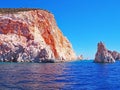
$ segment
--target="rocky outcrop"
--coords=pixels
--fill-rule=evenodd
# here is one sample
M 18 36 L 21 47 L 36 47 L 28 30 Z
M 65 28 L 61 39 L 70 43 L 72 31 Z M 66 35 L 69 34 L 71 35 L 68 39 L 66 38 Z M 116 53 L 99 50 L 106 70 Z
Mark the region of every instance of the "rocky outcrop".
M 101 42 L 99 44 L 98 42 L 98 47 L 97 52 L 95 56 L 95 62 L 102 63 L 108 63 L 115 62 L 115 60 L 120 60 L 120 53 L 119 53 L 115 51 L 111 51 L 106 49 L 105 45 Z
M 77 55 L 77 60 L 83 60 L 83 55 L 79 55 L 78 57 Z
M 66 37 L 64 37 L 62 33 L 58 27 L 57 26 L 53 15 L 47 11 L 43 10 L 35 9 L 21 10 L 23 9 L 16 9 L 15 14 L 13 9 L 4 9 L 3 8 L 4 12 L 0 13 L 0 61 L 22 62 L 49 62 L 64 61 L 75 60 L 76 58 L 76 56 L 72 48 L 72 46 Z M 12 10 L 12 13 L 9 11 Z
M 116 60 L 120 60 L 120 53 L 116 51 L 114 51 L 111 53 L 114 59 Z

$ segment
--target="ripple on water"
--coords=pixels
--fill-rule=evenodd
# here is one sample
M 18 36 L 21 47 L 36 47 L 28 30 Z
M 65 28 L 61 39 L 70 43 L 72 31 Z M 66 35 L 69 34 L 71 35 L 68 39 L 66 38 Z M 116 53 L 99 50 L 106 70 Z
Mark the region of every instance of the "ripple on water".
M 91 61 L 74 61 L 76 62 L 60 63 L 40 63 L 42 64 L 36 63 L 0 63 L 0 89 L 5 90 L 58 90 L 56 89 L 61 90 L 59 89 L 66 90 L 108 90 L 119 90 L 120 88 L 120 84 L 119 86 L 120 80 L 120 76 L 119 72 L 120 68 L 120 62 L 117 62 L 113 64 L 98 64 L 94 63 Z

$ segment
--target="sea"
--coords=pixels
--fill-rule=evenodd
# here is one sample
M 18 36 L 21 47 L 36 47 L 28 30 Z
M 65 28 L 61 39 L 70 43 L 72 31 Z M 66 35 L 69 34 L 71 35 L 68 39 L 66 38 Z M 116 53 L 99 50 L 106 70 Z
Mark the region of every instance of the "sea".
M 0 65 L 0 90 L 120 90 L 120 61 L 118 61 L 115 63 L 104 64 L 98 63 L 94 63 L 93 60 L 78 60 L 73 62 L 57 63 L 9 63 L 1 62 Z

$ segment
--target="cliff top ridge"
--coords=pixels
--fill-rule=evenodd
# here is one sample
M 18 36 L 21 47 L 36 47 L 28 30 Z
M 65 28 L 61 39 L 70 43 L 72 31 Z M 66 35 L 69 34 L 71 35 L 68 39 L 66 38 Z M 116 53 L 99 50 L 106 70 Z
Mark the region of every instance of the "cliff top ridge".
M 37 10 L 42 10 L 47 12 L 50 13 L 48 10 L 37 8 L 0 8 L 0 12 L 1 14 L 14 13 L 26 11 Z

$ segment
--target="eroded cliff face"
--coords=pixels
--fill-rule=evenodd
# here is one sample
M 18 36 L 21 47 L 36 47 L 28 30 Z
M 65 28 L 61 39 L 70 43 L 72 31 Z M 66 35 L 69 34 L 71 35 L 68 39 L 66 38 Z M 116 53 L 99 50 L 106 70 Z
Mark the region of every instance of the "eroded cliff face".
M 120 60 L 120 53 L 119 53 L 115 51 L 108 50 L 102 42 L 100 42 L 99 44 L 98 42 L 98 47 L 97 52 L 95 56 L 95 62 L 102 63 L 108 63 L 115 62 L 115 60 Z
M 76 56 L 72 48 L 72 46 L 66 37 L 64 37 L 62 33 L 58 27 L 57 26 L 53 15 L 50 13 L 46 11 L 42 10 L 31 10 L 27 11 L 22 11 L 14 13 L 4 13 L 0 14 L 0 60 L 3 61 L 14 61 L 25 62 L 29 61 L 34 62 L 39 62 L 54 61 L 52 60 L 59 61 L 64 61 L 75 60 L 76 58 Z

